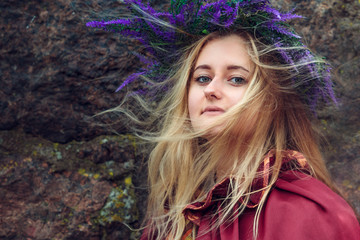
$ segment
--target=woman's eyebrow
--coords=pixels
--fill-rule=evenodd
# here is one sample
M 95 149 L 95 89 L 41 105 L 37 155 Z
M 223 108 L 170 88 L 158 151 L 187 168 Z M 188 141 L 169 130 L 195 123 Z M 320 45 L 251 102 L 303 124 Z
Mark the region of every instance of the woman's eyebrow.
M 239 69 L 243 70 L 247 72 L 248 72 L 250 71 L 245 68 L 241 66 L 237 65 L 229 65 L 228 67 L 227 65 L 227 70 L 235 70 Z M 209 65 L 205 64 L 197 66 L 194 70 L 195 71 L 199 69 L 204 69 L 209 70 L 212 68 Z
M 208 65 L 205 64 L 197 66 L 194 70 L 195 71 L 199 69 L 204 69 L 209 70 L 212 68 Z
M 250 71 L 245 68 L 241 66 L 235 65 L 231 65 L 227 67 L 227 70 L 235 70 L 239 69 L 243 70 L 247 72 L 248 72 Z

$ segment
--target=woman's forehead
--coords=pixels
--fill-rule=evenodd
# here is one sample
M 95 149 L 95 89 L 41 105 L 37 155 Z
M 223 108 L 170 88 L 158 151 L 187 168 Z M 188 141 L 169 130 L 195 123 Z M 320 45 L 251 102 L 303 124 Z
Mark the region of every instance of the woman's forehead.
M 201 50 L 194 65 L 194 72 L 198 69 L 211 69 L 217 67 L 221 67 L 225 69 L 232 70 L 236 69 L 243 70 L 249 72 L 251 71 L 252 62 L 248 52 L 247 46 L 244 40 L 240 36 L 234 35 L 229 35 L 229 36 L 217 38 L 211 40 L 206 43 Z

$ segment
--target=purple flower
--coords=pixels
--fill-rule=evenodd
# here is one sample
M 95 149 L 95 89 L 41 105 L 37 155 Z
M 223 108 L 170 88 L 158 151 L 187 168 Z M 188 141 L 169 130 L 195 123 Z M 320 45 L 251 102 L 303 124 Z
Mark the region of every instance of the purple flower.
M 298 35 L 290 31 L 284 27 L 277 24 L 273 22 L 269 22 L 265 23 L 265 26 L 274 31 L 277 31 L 279 33 L 292 37 L 300 39 L 301 37 Z
M 115 92 L 118 92 L 119 91 L 127 85 L 134 81 L 134 80 L 138 79 L 138 77 L 146 73 L 146 71 L 142 71 L 144 72 L 140 72 L 134 73 L 127 77 L 124 82 L 120 85 L 121 86 L 117 88 Z
M 89 27 L 100 28 L 104 28 L 106 25 L 104 21 L 93 21 L 86 23 L 86 26 Z
M 274 45 L 276 46 L 278 51 L 279 51 L 280 54 L 287 63 L 293 65 L 293 66 L 295 65 L 292 58 L 286 53 L 286 50 L 284 50 L 282 45 L 281 42 L 276 42 Z M 296 69 L 295 67 L 296 71 L 298 71 L 297 68 Z
M 128 19 L 115 19 L 117 20 L 112 20 L 105 22 L 105 25 L 114 25 L 112 24 L 118 25 L 116 24 L 123 25 L 130 25 L 132 22 Z
M 281 13 L 277 10 L 273 8 L 272 8 L 268 5 L 265 6 L 261 9 L 266 12 L 274 15 L 279 19 L 281 19 Z

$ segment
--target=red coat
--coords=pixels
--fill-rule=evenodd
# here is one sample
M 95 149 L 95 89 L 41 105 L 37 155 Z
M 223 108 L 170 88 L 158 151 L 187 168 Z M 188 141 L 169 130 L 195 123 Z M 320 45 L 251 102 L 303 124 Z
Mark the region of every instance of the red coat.
M 324 184 L 318 180 L 302 173 L 289 171 L 281 175 L 268 197 L 265 205 L 262 210 L 260 217 L 259 224 L 258 240 L 309 240 L 313 239 L 320 240 L 356 240 L 360 239 L 360 226 L 352 209 L 343 199 Z M 252 230 L 256 208 L 247 208 L 244 213 L 233 222 L 228 225 L 223 224 L 219 229 L 208 232 L 206 230 L 212 223 L 206 216 L 217 208 L 216 204 L 213 200 L 221 196 L 216 192 L 229 182 L 225 181 L 213 189 L 212 201 L 199 207 L 195 210 L 191 210 L 191 205 L 183 212 L 187 214 L 190 210 L 193 217 L 195 215 L 200 216 L 197 240 L 228 240 L 226 239 L 252 240 L 253 231 Z
M 286 170 L 286 163 L 292 160 L 296 160 L 301 167 L 305 167 L 306 163 L 305 159 L 300 153 L 293 151 L 287 151 L 282 170 L 278 179 L 272 189 L 261 212 L 259 222 L 258 240 L 309 240 L 313 239 L 320 240 L 360 240 L 360 227 L 354 212 L 344 199 L 335 193 L 322 182 L 304 173 L 298 171 Z M 198 226 L 198 230 L 196 240 L 253 240 L 253 223 L 257 204 L 262 196 L 261 192 L 252 195 L 250 199 L 251 201 L 243 213 L 231 223 L 225 223 L 218 228 L 208 232 L 209 226 L 213 226 L 213 222 L 216 221 L 219 207 L 222 201 L 215 201 L 225 196 L 228 188 L 229 179 L 224 179 L 221 183 L 217 184 L 213 188 L 208 194 L 205 202 L 198 202 L 188 205 L 183 211 L 185 218 L 189 220 Z M 270 154 L 265 158 L 263 166 L 259 170 L 265 173 L 271 164 L 274 155 Z M 267 185 L 269 176 L 265 174 L 264 178 L 254 182 L 253 186 L 260 188 Z M 142 237 L 143 240 L 147 239 L 145 231 Z M 208 216 L 215 214 L 215 218 L 210 219 Z

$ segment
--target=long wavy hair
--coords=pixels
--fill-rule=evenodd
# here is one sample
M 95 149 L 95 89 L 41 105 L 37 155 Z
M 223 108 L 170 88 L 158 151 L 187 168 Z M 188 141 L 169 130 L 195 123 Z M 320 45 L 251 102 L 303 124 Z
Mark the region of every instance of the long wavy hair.
M 299 151 L 306 157 L 310 174 L 323 182 L 331 188 L 336 190 L 331 181 L 319 149 L 318 136 L 313 123 L 313 114 L 300 99 L 295 89 L 296 84 L 291 80 L 294 74 L 299 74 L 305 82 L 312 77 L 301 73 L 307 63 L 296 63 L 288 65 L 281 62 L 278 47 L 266 45 L 246 32 L 233 32 L 229 31 L 212 33 L 204 37 L 184 51 L 184 54 L 171 77 L 166 82 L 167 86 L 171 86 L 155 110 L 139 96 L 136 97 L 144 108 L 153 114 L 157 120 L 158 128 L 157 134 L 145 137 L 154 144 L 148 163 L 149 192 L 147 215 L 145 221 L 148 232 L 149 239 L 180 239 L 184 232 L 186 221 L 183 215 L 183 210 L 188 204 L 198 201 L 202 201 L 212 187 L 226 176 L 231 176 L 231 190 L 223 203 L 221 216 L 211 229 L 217 228 L 226 221 L 239 216 L 244 210 L 252 192 L 251 187 L 254 180 L 259 177 L 258 170 L 266 153 L 273 149 L 275 153 L 275 162 L 270 169 L 271 173 L 268 186 L 264 189 L 264 194 L 257 208 L 253 227 L 254 239 L 257 235 L 259 217 L 267 196 L 278 177 L 282 162 L 282 151 L 289 149 Z M 196 131 L 191 126 L 188 111 L 188 90 L 195 63 L 201 51 L 208 42 L 225 37 L 235 33 L 244 40 L 249 55 L 254 65 L 248 88 L 242 100 L 218 118 L 217 122 L 205 129 Z M 216 136 L 204 137 L 208 131 L 220 124 L 224 127 Z M 225 176 L 216 175 L 220 166 L 228 166 Z M 235 214 L 233 210 L 242 198 L 242 203 Z M 127 113 L 135 121 L 135 115 Z

